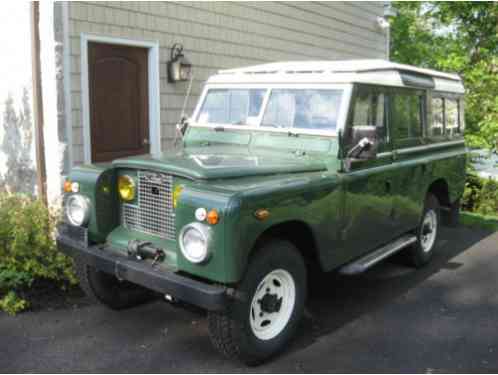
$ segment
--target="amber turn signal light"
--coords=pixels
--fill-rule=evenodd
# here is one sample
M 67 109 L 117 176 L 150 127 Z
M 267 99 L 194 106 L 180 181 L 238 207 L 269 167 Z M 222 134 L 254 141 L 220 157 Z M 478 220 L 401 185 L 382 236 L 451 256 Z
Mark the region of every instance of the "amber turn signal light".
M 259 209 L 254 212 L 254 215 L 258 220 L 263 221 L 265 220 L 269 217 L 270 213 L 267 209 Z
M 72 191 L 72 185 L 71 181 L 67 180 L 64 183 L 63 190 L 64 188 L 64 192 L 68 193 Z
M 213 209 L 208 212 L 207 217 L 206 219 L 209 224 L 214 225 L 218 223 L 219 221 L 219 216 L 218 212 L 214 209 Z

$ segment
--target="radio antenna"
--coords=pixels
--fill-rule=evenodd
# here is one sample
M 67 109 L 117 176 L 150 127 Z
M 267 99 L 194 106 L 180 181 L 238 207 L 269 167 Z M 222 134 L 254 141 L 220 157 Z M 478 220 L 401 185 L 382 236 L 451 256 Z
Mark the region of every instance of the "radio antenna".
M 184 133 L 187 125 L 185 115 L 186 107 L 188 103 L 188 100 L 190 96 L 194 75 L 192 74 L 190 78 L 189 84 L 187 90 L 184 100 L 180 117 L 180 122 L 176 125 L 175 129 L 174 146 L 176 146 L 178 141 L 178 137 L 179 133 L 180 133 L 182 137 Z
M 185 96 L 181 114 L 181 118 L 182 120 L 185 116 L 185 113 L 186 107 L 188 103 L 188 100 L 190 96 L 192 84 L 194 76 L 193 73 L 190 78 L 189 84 L 187 90 L 186 96 Z

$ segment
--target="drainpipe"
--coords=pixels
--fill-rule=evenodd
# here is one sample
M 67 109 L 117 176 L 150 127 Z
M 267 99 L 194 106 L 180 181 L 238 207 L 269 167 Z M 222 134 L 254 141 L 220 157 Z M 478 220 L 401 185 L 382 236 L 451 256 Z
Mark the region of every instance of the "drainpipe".
M 39 2 L 33 1 L 30 8 L 31 18 L 31 40 L 32 62 L 32 78 L 33 106 L 35 133 L 36 155 L 37 184 L 38 188 L 38 197 L 47 206 L 46 172 L 45 161 L 44 132 L 43 131 L 43 103 L 41 77 L 40 44 L 39 19 Z

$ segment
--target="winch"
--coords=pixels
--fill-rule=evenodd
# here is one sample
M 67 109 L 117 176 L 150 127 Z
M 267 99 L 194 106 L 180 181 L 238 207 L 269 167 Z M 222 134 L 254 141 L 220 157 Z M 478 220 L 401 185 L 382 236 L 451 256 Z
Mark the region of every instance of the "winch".
M 146 241 L 134 240 L 130 240 L 128 243 L 127 252 L 129 257 L 138 260 L 152 259 L 153 261 L 152 266 L 158 262 L 162 262 L 166 256 L 163 250 L 155 246 L 150 242 Z

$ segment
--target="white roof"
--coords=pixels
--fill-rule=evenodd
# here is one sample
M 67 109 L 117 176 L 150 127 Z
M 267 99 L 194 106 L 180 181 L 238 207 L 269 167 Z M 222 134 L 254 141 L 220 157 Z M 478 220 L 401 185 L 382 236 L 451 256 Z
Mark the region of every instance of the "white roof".
M 401 78 L 401 73 L 413 74 L 433 79 L 435 86 L 434 90 L 463 93 L 464 91 L 461 79 L 458 75 L 382 60 L 364 59 L 362 60 L 320 61 L 309 61 L 279 62 L 233 69 L 221 70 L 208 80 L 208 84 L 265 83 L 347 83 L 356 82 L 380 84 L 394 86 L 406 86 Z

